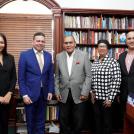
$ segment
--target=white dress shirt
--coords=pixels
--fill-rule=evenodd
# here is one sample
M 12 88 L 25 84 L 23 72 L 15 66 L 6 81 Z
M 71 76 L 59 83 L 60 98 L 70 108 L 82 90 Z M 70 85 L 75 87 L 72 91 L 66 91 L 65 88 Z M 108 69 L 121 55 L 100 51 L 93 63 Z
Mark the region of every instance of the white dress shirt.
M 44 60 L 43 49 L 41 52 L 41 59 L 44 66 Z M 34 52 L 36 56 L 38 62 L 39 56 L 37 53 L 39 52 L 33 48 Z M 23 98 L 27 97 L 29 95 L 24 95 Z
M 71 76 L 71 71 L 73 62 L 73 58 L 75 51 L 71 54 L 70 58 L 69 56 L 67 52 L 66 51 L 67 59 L 67 64 L 69 76 Z

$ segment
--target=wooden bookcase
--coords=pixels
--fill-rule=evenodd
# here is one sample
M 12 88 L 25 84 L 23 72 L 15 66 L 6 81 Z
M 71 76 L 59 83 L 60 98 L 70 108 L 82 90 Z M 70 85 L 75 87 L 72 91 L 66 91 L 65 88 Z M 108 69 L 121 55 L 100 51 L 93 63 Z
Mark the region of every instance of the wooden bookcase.
M 68 35 L 73 35 L 76 41 L 77 45 L 77 49 L 88 52 L 89 56 L 89 59 L 92 61 L 97 58 L 97 41 L 100 39 L 107 39 L 111 45 L 112 49 L 111 48 L 109 52 L 111 57 L 113 57 L 116 59 L 118 59 L 119 54 L 123 52 L 127 49 L 127 47 L 125 43 L 124 44 L 120 42 L 120 37 L 124 34 L 122 33 L 126 34 L 129 31 L 133 31 L 134 27 L 134 11 L 113 10 L 103 10 L 83 9 L 62 9 L 62 17 L 63 15 L 62 22 L 62 26 L 63 38 Z

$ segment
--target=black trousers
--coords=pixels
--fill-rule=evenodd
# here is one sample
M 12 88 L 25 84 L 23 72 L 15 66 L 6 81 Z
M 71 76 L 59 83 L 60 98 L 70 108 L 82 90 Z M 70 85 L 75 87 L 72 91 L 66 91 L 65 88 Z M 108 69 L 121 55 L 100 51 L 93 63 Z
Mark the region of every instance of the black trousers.
M 0 134 L 8 134 L 8 125 L 9 115 L 11 104 L 5 104 L 7 105 L 4 104 L 0 104 Z
M 69 91 L 68 98 L 66 103 L 60 103 L 60 134 L 80 134 L 81 132 L 82 127 L 83 123 L 84 114 L 86 105 L 86 102 L 78 103 L 80 104 L 75 104 L 72 97 L 71 91 Z
M 128 101 L 120 101 L 121 112 L 122 118 L 122 124 L 124 127 L 124 115 L 126 112 L 126 102 Z
M 105 108 L 103 105 L 104 100 L 95 100 L 95 103 L 93 105 L 93 109 L 94 121 L 95 127 L 94 131 L 95 129 L 95 134 L 112 134 L 112 107 Z

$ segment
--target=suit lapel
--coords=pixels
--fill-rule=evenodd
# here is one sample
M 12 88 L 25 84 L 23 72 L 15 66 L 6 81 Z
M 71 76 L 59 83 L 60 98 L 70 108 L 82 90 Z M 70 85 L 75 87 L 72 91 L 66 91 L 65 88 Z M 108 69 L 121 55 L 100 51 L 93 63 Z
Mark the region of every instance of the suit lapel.
M 125 73 L 128 75 L 128 73 L 125 62 L 126 57 L 127 53 L 127 50 L 125 54 L 124 52 L 124 54 L 121 60 L 122 60 L 122 62 L 123 66 L 122 66 Z
M 63 60 L 65 67 L 66 71 L 69 77 L 69 75 L 67 63 L 67 58 L 65 50 L 63 53 Z
M 35 53 L 33 49 L 32 48 L 30 52 L 31 58 L 31 59 L 33 62 L 33 66 L 35 66 L 35 70 L 36 69 L 38 73 L 41 73 L 41 71 L 36 57 Z
M 0 67 L 7 71 L 8 70 L 4 67 L 8 66 L 8 56 L 3 55 L 3 67 L 0 63 Z
M 79 51 L 75 50 L 75 53 L 74 53 L 72 66 L 70 78 L 72 76 L 74 68 L 75 68 L 79 55 L 78 56 L 78 52 Z
M 131 72 L 134 68 L 134 59 L 133 59 L 129 72 L 130 75 L 131 73 Z

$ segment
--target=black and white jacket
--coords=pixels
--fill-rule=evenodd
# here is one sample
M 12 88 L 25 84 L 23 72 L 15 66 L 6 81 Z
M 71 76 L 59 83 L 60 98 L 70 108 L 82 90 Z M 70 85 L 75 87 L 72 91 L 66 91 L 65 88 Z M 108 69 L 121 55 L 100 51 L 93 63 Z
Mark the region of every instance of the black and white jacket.
M 93 62 L 91 72 L 92 70 L 92 90 L 95 94 L 95 99 L 100 100 L 104 100 L 108 99 L 109 101 L 113 102 L 114 99 L 117 94 L 117 93 L 121 92 L 119 90 L 121 82 L 121 73 L 119 63 L 113 58 L 109 57 L 109 55 L 106 55 L 102 60 L 100 63 L 99 58 L 99 57 Z

